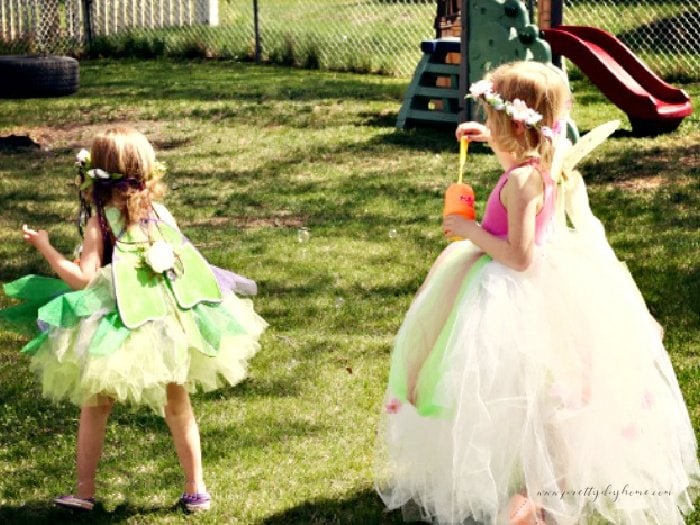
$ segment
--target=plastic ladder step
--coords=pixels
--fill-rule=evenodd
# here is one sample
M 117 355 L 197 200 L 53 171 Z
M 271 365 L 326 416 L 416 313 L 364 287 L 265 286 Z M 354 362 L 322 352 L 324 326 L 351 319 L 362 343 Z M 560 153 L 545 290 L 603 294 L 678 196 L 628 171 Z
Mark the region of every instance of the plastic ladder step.
M 428 63 L 425 68 L 424 72 L 446 75 L 454 75 L 458 76 L 460 73 L 458 64 L 451 65 L 453 64 L 432 63 Z
M 435 98 L 440 98 L 459 99 L 459 90 L 455 89 L 446 88 L 428 87 L 421 87 L 416 88 L 414 95 Z
M 430 54 L 460 53 L 461 49 L 460 37 L 446 37 L 448 38 L 436 39 L 428 39 L 422 41 L 420 46 L 423 53 Z
M 447 113 L 435 110 L 434 111 L 428 110 L 420 110 L 410 109 L 407 114 L 407 120 L 417 120 L 441 122 L 457 124 L 459 119 L 459 115 L 455 113 Z

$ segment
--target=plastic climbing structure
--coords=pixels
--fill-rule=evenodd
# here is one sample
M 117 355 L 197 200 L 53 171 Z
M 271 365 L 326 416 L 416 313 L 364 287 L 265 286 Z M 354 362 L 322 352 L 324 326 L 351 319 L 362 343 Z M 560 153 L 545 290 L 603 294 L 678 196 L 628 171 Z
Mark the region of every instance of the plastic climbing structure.
M 460 0 L 439 3 L 436 22 L 437 38 L 421 42 L 422 57 L 417 67 L 404 99 L 397 122 L 398 127 L 435 124 L 454 124 L 467 119 L 475 118 L 471 104 L 463 98 L 469 84 L 482 78 L 485 72 L 503 63 L 519 60 L 533 60 L 547 63 L 551 62 L 551 53 L 549 45 L 540 35 L 538 28 L 531 22 L 531 14 L 524 2 L 517 0 Z M 459 13 L 454 12 L 459 3 Z
M 532 0 L 527 4 L 518 0 L 439 0 L 436 21 L 436 38 L 420 43 L 423 54 L 402 104 L 397 123 L 399 127 L 435 124 L 455 124 L 460 121 L 475 118 L 470 103 L 464 99 L 468 85 L 482 77 L 485 72 L 499 64 L 515 60 L 533 60 L 560 64 L 561 55 L 567 57 L 597 86 L 606 97 L 626 113 L 635 135 L 655 135 L 675 130 L 684 118 L 692 114 L 692 105 L 688 93 L 665 82 L 647 67 L 632 51 L 613 35 L 599 28 L 563 25 L 563 0 L 538 0 L 538 27 L 532 23 Z

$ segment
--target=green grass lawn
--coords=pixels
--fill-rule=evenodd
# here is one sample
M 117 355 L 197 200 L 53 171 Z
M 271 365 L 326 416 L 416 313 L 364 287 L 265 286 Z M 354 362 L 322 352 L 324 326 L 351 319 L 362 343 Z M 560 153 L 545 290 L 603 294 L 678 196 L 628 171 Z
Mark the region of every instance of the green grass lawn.
M 367 524 L 401 523 L 399 513 L 385 513 L 372 488 L 372 458 L 392 339 L 413 296 L 433 260 L 445 245 L 439 228 L 443 189 L 457 176 L 457 145 L 450 130 L 397 130 L 394 125 L 407 80 L 221 62 L 83 62 L 80 92 L 62 99 L 0 100 L 0 136 L 29 134 L 41 148 L 0 151 L 0 281 L 6 282 L 29 272 L 48 273 L 48 266 L 20 239 L 20 224 L 47 228 L 55 245 L 68 254 L 79 241 L 73 223 L 77 203 L 72 186 L 74 154 L 99 130 L 111 124 L 128 123 L 148 134 L 169 169 L 167 204 L 184 230 L 210 261 L 258 280 L 256 307 L 271 325 L 251 366 L 249 378 L 236 387 L 193 397 L 202 435 L 206 480 L 216 499 L 212 512 L 190 519 L 172 508 L 181 490 L 181 475 L 164 421 L 145 410 L 117 407 L 110 422 L 98 482 L 100 504 L 92 516 L 78 516 L 51 508 L 50 498 L 72 490 L 77 407 L 41 400 L 41 390 L 18 351 L 25 340 L 0 330 L 0 523 L 40 523 Z M 592 205 L 606 226 L 611 243 L 631 270 L 652 312 L 666 328 L 666 340 L 695 428 L 700 428 L 700 237 L 700 119 L 696 111 L 674 134 L 656 138 L 633 138 L 625 128 L 584 162 Z M 605 120 L 625 117 L 590 84 L 576 81 L 574 117 L 584 131 Z M 494 159 L 483 149 L 471 153 L 466 175 L 477 192 L 479 213 L 500 171 Z M 309 242 L 298 243 L 297 228 L 309 227 Z M 700 83 L 683 86 L 697 100 Z M 700 524 L 698 512 L 687 523 Z

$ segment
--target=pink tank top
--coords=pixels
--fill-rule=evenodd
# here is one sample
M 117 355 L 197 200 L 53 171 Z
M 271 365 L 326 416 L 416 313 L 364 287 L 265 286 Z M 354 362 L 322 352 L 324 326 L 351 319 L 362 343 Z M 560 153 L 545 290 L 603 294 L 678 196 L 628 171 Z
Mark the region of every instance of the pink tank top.
M 488 199 L 481 227 L 493 235 L 502 238 L 508 238 L 508 222 L 507 211 L 500 200 L 500 192 L 508 180 L 509 174 L 515 169 L 529 163 L 538 161 L 530 161 L 523 164 L 517 165 L 502 174 Z M 536 216 L 535 231 L 535 241 L 539 246 L 545 241 L 551 229 L 552 220 L 554 213 L 555 185 L 548 172 L 543 171 L 542 175 L 544 183 L 543 207 Z

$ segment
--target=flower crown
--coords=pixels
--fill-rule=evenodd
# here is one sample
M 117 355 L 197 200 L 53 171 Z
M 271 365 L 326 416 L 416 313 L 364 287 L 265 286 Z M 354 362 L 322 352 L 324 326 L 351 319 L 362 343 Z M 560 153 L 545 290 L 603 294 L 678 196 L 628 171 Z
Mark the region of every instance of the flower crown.
M 121 181 L 130 185 L 140 185 L 142 181 L 132 178 L 125 178 L 123 174 L 117 173 L 110 173 L 99 168 L 92 168 L 90 151 L 82 148 L 77 155 L 75 164 L 80 178 L 75 181 L 81 191 L 92 187 L 95 182 L 104 184 L 113 181 Z M 156 161 L 153 172 L 146 178 L 151 178 L 165 173 L 165 164 Z
M 514 122 L 522 122 L 526 127 L 534 129 L 540 128 L 542 135 L 550 139 L 552 139 L 558 131 L 559 126 L 555 124 L 555 129 L 545 126 L 541 126 L 542 115 L 533 109 L 528 107 L 524 101 L 516 98 L 512 101 L 504 100 L 501 95 L 493 90 L 493 83 L 489 80 L 481 80 L 472 84 L 469 89 L 470 93 L 466 96 L 474 100 L 481 99 L 496 111 L 504 111 Z

